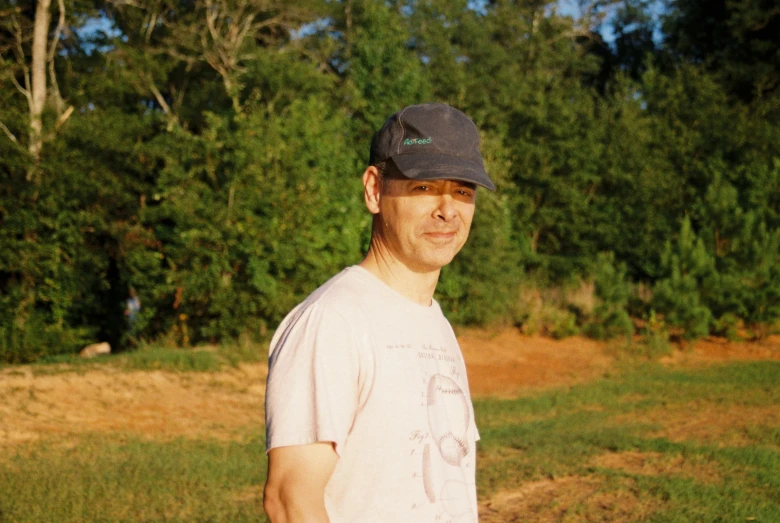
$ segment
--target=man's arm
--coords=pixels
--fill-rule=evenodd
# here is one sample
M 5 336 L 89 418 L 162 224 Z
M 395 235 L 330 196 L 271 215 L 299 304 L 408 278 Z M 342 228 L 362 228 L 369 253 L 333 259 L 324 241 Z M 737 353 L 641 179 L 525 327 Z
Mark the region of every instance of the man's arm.
M 311 444 L 273 448 L 268 453 L 269 462 L 268 469 L 268 476 L 264 492 L 264 509 L 273 523 L 290 523 L 329 522 L 324 503 L 324 489 L 339 459 L 331 442 L 321 442 Z

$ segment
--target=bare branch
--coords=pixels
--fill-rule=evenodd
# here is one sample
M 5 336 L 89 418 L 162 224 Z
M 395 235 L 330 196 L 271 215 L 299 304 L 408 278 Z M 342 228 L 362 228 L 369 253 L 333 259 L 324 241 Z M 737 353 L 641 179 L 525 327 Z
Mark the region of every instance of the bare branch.
M 182 106 L 184 95 L 189 82 L 189 76 L 185 76 L 180 89 L 178 89 L 172 82 L 169 86 L 169 91 L 171 92 L 172 102 L 172 110 L 175 112 Z
M 30 92 L 21 85 L 18 81 L 12 72 L 7 75 L 11 78 L 12 82 L 18 91 L 27 98 L 29 104 L 31 100 L 31 96 Z
M 17 60 L 17 64 L 21 67 L 25 86 L 23 86 L 17 81 L 15 75 L 11 73 L 11 79 L 17 89 L 24 95 L 27 100 L 30 111 L 33 109 L 33 103 L 32 92 L 30 82 L 29 70 L 26 63 L 23 45 L 23 31 L 18 19 L 14 16 L 11 21 L 11 28 L 14 33 L 15 43 L 14 53 Z
M 162 94 L 157 87 L 152 81 L 149 81 L 149 87 L 152 93 L 166 115 L 171 115 L 171 109 Z
M 187 64 L 188 71 L 194 64 L 198 63 L 198 59 L 190 55 L 184 54 L 174 49 L 171 48 L 162 50 L 152 49 L 148 52 L 155 54 L 164 54 L 177 59 Z
M 65 26 L 65 7 L 64 0 L 58 0 L 59 10 L 60 10 L 58 24 L 51 42 L 48 58 L 49 80 L 52 90 L 52 96 L 56 112 L 61 117 L 63 113 L 63 100 L 59 90 L 56 73 L 55 64 L 55 56 L 62 32 Z
M 15 143 L 19 143 L 16 137 L 8 128 L 4 123 L 0 121 L 0 129 L 2 129 L 11 141 Z
M 58 0 L 59 14 L 58 23 L 51 42 L 47 59 L 50 62 L 54 60 L 55 55 L 65 24 L 65 7 L 64 0 Z
M 558 34 L 554 37 L 547 40 L 547 43 L 551 43 L 556 42 L 560 40 L 567 39 L 573 39 L 579 37 L 584 37 L 592 40 L 594 37 L 594 32 L 586 28 L 576 29 L 576 28 L 569 31 L 564 31 Z
M 58 131 L 65 123 L 69 118 L 74 110 L 74 106 L 70 106 L 58 117 L 55 129 Z
M 144 35 L 145 42 L 148 44 L 150 42 L 153 30 L 157 24 L 158 16 L 158 12 L 154 10 L 150 15 Z
M 134 0 L 110 0 L 110 3 L 115 5 L 117 7 L 129 6 L 143 9 L 146 6 L 141 2 L 137 2 Z
M 11 16 L 17 14 L 21 12 L 21 7 L 16 7 L 3 10 L 0 10 L 0 17 L 4 17 Z
M 772 20 L 775 16 L 780 15 L 780 7 L 776 7 L 764 14 L 764 19 L 761 21 L 755 23 L 750 29 L 754 31 L 759 31 L 765 28 Z

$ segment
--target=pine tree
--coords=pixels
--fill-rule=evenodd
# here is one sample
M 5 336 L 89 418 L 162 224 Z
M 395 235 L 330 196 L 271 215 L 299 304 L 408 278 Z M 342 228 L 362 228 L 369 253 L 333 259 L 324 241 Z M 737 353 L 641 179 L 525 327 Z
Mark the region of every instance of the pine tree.
M 662 259 L 662 269 L 666 272 L 665 276 L 657 281 L 653 288 L 652 308 L 663 316 L 666 324 L 681 329 L 680 335 L 688 340 L 708 335 L 712 314 L 703 302 L 701 295 L 704 280 L 713 276 L 715 262 L 705 249 L 703 241 L 692 230 L 690 219 L 685 218 L 682 223 L 679 235 L 675 240 L 667 242 Z

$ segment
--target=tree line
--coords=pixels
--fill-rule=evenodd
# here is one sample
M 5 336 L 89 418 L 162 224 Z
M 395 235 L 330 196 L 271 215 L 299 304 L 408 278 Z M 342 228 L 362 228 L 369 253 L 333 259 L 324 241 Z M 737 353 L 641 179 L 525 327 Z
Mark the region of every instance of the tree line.
M 140 339 L 186 344 L 245 336 L 262 339 L 300 299 L 344 266 L 360 261 L 368 243 L 370 220 L 362 205 L 360 183 L 371 136 L 389 114 L 410 103 L 442 100 L 468 113 L 480 129 L 486 166 L 498 187 L 497 193 L 480 192 L 473 233 L 463 253 L 443 271 L 437 299 L 457 324 L 530 323 L 529 298 L 586 286 L 588 303 L 562 302 L 551 333 L 585 332 L 597 337 L 624 336 L 649 327 L 688 339 L 713 334 L 761 337 L 778 323 L 780 307 L 780 2 L 717 0 L 582 0 L 575 11 L 546 0 L 26 0 L 0 1 L 0 361 L 20 362 L 74 350 L 90 341 L 106 340 L 119 347 Z M 123 308 L 132 288 L 142 302 L 138 318 L 130 327 Z

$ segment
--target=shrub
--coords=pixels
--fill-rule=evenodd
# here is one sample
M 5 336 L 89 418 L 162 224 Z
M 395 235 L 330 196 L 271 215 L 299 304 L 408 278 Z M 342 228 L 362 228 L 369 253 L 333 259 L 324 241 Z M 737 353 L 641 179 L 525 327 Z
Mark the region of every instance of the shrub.
M 74 352 L 91 341 L 93 332 L 86 328 L 72 328 L 59 324 L 54 323 L 42 312 L 34 311 L 25 318 L 16 317 L 11 321 L 0 325 L 0 363 L 20 364 L 33 362 L 41 358 Z
M 594 272 L 594 290 L 599 303 L 594 307 L 592 315 L 586 325 L 585 332 L 589 335 L 599 339 L 605 339 L 620 336 L 630 337 L 634 332 L 633 323 L 626 310 L 630 293 L 630 285 L 626 277 L 626 267 L 624 263 L 616 263 L 614 253 L 599 253 Z
M 714 261 L 705 249 L 703 241 L 694 234 L 690 221 L 687 216 L 683 221 L 679 236 L 674 242 L 668 241 L 662 259 L 662 266 L 666 274 L 654 285 L 652 305 L 656 312 L 663 314 L 665 321 L 671 326 L 682 329 L 682 336 L 687 339 L 693 339 L 707 335 L 712 314 L 703 301 L 701 295 L 702 281 L 714 273 Z

